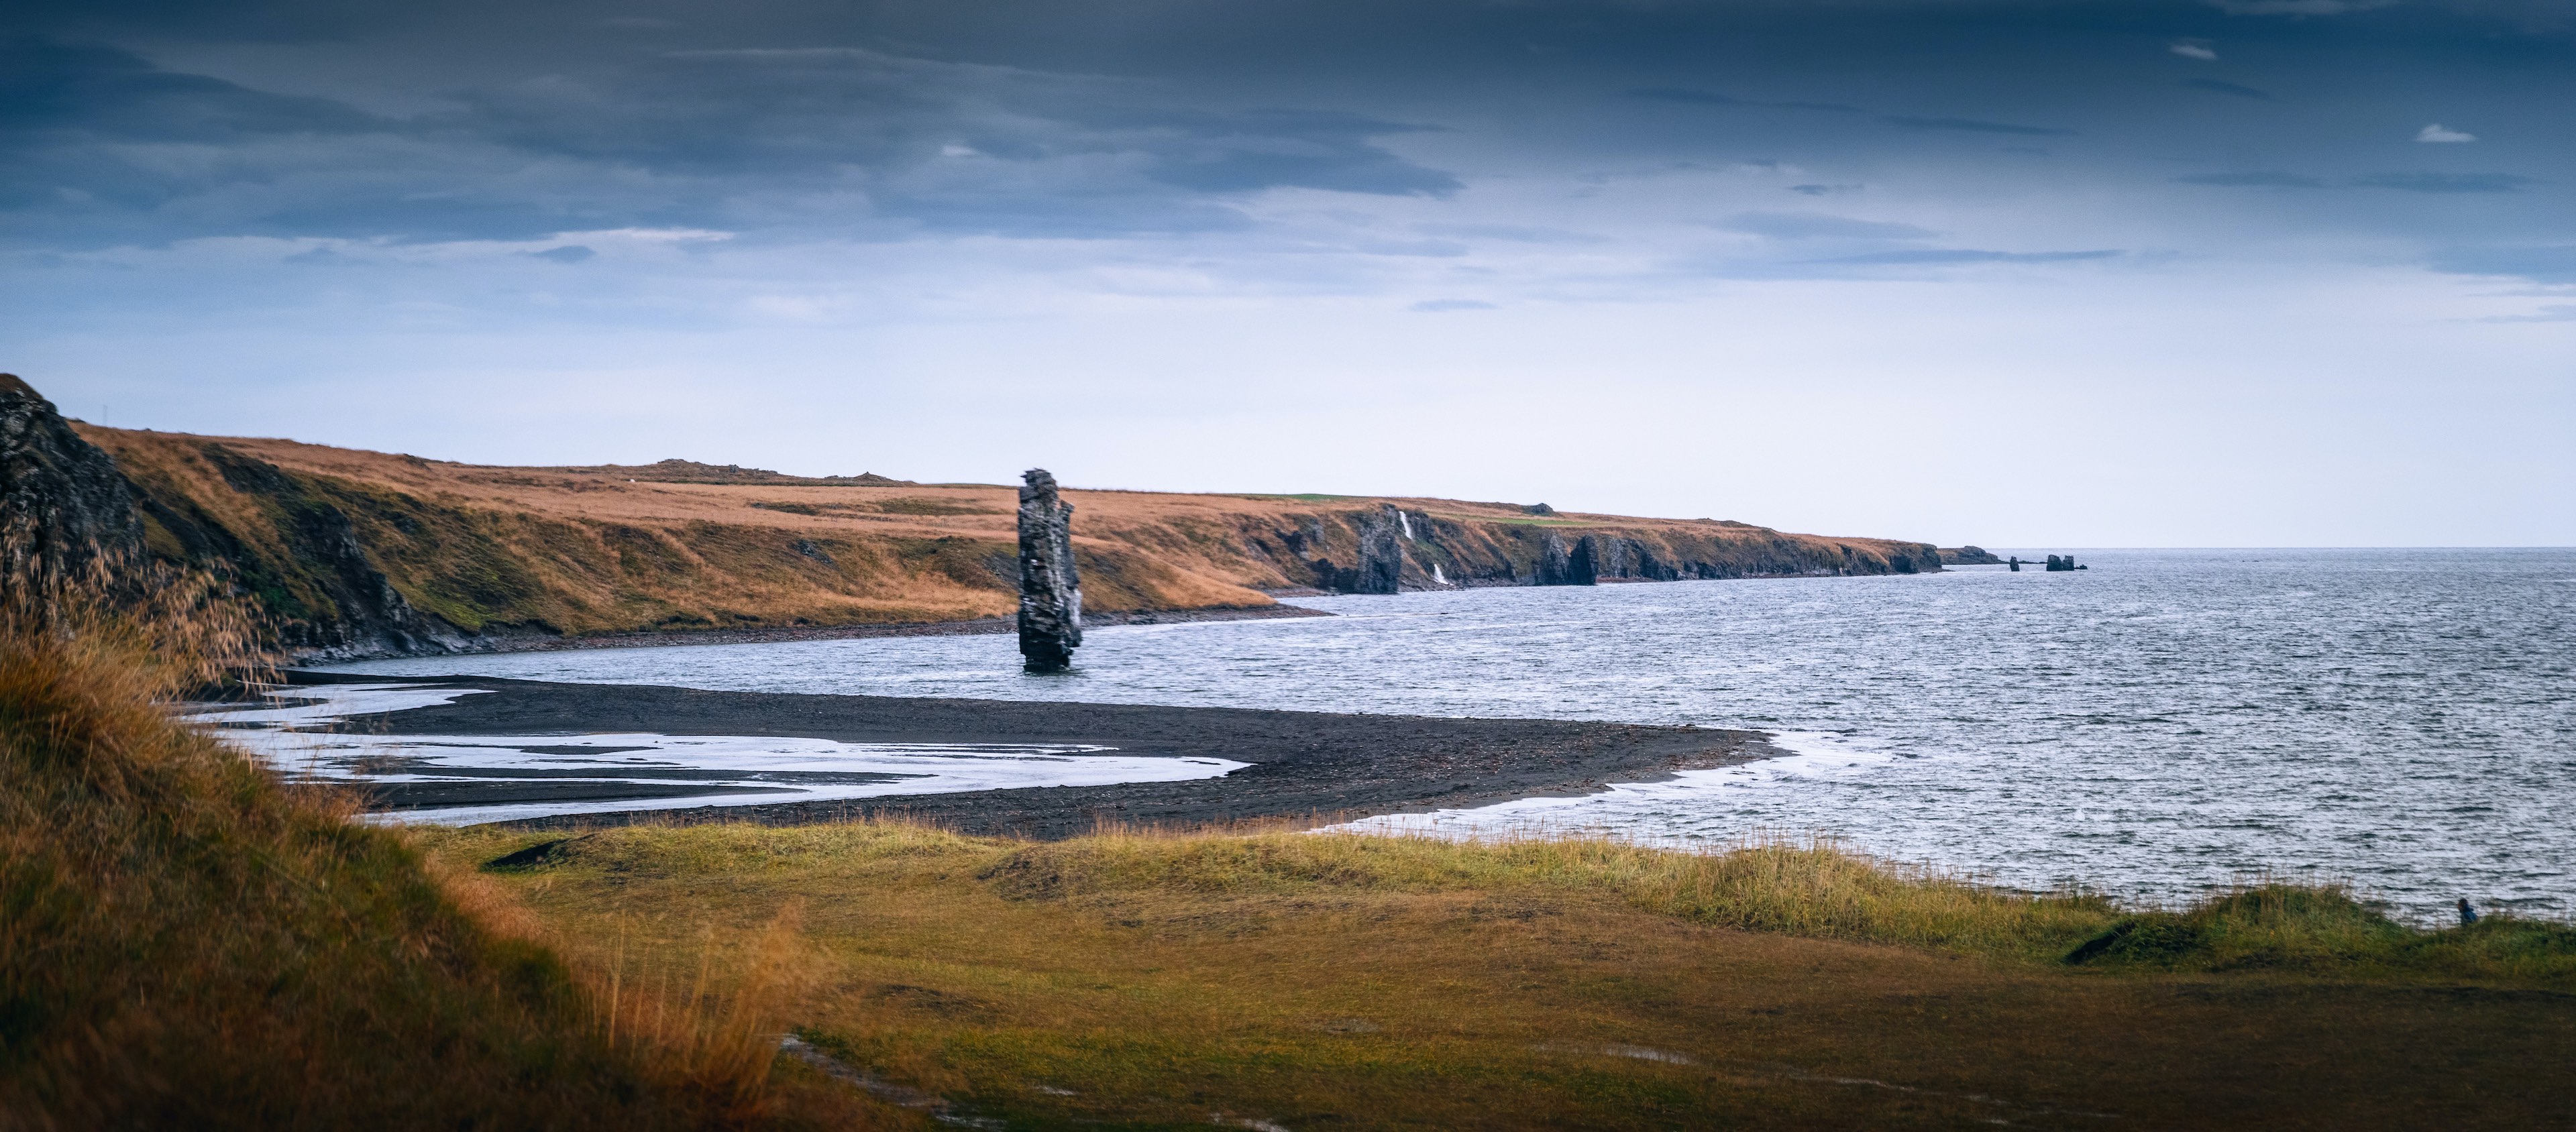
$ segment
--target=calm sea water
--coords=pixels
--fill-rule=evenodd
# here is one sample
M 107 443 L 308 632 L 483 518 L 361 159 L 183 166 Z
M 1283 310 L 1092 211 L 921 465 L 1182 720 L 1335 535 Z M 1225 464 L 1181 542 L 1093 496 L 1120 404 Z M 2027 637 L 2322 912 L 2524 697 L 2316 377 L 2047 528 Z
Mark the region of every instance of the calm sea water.
M 1546 806 L 1547 821 L 1656 839 L 1721 842 L 1756 833 L 1833 834 L 1878 855 L 1969 871 L 2028 889 L 2078 884 L 2141 900 L 2177 902 L 2264 872 L 2349 881 L 2415 917 L 2434 918 L 2455 898 L 2558 917 L 2576 912 L 2576 550 L 2120 551 L 2082 553 L 2091 570 L 2063 574 L 1970 567 L 1938 575 L 1509 589 L 1299 600 L 1340 617 L 1096 629 L 1069 675 L 1022 675 L 1009 636 L 915 638 L 414 659 L 338 666 L 376 673 L 450 673 L 724 689 L 1075 700 L 1704 724 L 1778 731 L 1800 758 Z M 1465 825 L 1533 811 L 1524 806 L 1450 818 Z

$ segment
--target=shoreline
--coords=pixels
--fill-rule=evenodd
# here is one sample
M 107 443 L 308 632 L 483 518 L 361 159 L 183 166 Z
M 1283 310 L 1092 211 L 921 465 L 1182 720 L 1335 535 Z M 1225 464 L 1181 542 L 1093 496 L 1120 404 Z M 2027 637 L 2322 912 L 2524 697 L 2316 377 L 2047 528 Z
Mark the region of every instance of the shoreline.
M 299 664 L 327 664 L 446 655 L 485 655 L 603 649 L 711 646 L 877 638 L 1005 634 L 1017 631 L 1015 615 L 952 621 L 874 623 L 853 625 L 626 632 L 569 637 L 502 632 L 468 639 L 469 646 L 446 653 L 400 653 L 383 656 L 330 656 L 326 650 L 297 659 Z M 1088 613 L 1084 617 L 1085 628 L 1332 616 L 1330 612 L 1283 604 L 1274 606 Z
M 595 685 L 465 677 L 394 677 L 292 671 L 290 684 L 393 684 L 482 691 L 446 704 L 341 719 L 326 729 L 346 733 L 457 736 L 652 732 L 670 735 L 809 738 L 861 743 L 1090 745 L 1128 756 L 1219 758 L 1249 764 L 1219 778 L 647 809 L 508 819 L 483 824 L 531 830 L 715 822 L 802 825 L 874 816 L 902 816 L 963 832 L 1055 839 L 1089 832 L 1104 824 L 1197 827 L 1268 821 L 1344 820 L 1465 808 L 1519 799 L 1585 796 L 1614 784 L 1668 781 L 1681 771 L 1723 767 L 1782 754 L 1761 731 L 1576 721 L 1352 714 L 1228 708 L 717 691 L 638 685 Z M 463 780 L 440 784 L 445 805 L 470 806 L 484 790 L 499 804 L 526 782 Z

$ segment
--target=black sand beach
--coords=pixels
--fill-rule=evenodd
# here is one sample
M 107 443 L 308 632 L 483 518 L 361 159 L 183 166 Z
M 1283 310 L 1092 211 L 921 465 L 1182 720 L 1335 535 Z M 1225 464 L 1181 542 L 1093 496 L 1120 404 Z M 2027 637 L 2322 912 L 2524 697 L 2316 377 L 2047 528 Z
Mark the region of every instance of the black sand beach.
M 1775 755 L 1759 732 L 1550 720 L 1468 719 L 1183 707 L 759 693 L 466 678 L 406 678 L 295 673 L 295 683 L 401 683 L 489 690 L 456 703 L 349 720 L 341 729 L 392 734 L 510 734 L 648 731 L 677 735 L 793 736 L 868 743 L 1089 743 L 1140 755 L 1220 757 L 1253 764 L 1223 777 L 1193 781 L 1007 790 L 760 805 L 729 805 L 528 819 L 520 826 L 550 828 L 653 822 L 744 821 L 789 825 L 896 812 L 966 832 L 1061 837 L 1087 832 L 1103 821 L 1181 826 L 1276 818 L 1351 817 L 1477 805 L 1515 798 L 1597 792 L 1612 782 L 1654 781 L 1674 771 L 1724 765 Z M 442 785 L 435 806 L 512 802 L 512 783 Z

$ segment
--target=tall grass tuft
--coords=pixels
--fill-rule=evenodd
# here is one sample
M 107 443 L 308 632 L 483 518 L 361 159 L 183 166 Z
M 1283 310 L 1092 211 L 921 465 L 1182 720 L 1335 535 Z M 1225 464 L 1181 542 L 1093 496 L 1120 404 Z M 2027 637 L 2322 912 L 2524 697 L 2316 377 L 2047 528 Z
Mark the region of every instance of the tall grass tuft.
M 2497 914 L 2457 929 L 2426 931 L 2396 922 L 2345 887 L 2259 881 L 2179 911 L 2149 912 L 2123 918 L 2074 948 L 2065 957 L 2069 963 L 2178 969 L 2420 974 L 2542 985 L 2576 986 L 2576 926 Z
M 240 753 L 173 720 L 168 706 L 187 690 L 258 664 L 256 627 L 202 575 L 101 569 L 70 582 L 19 575 L 0 588 L 0 1129 L 139 1127 L 669 1127 L 759 1123 L 772 1117 L 759 1087 L 768 1069 L 749 1033 L 775 1020 L 747 1004 L 728 1017 L 731 1038 L 690 1061 L 606 1037 L 578 975 L 499 891 L 443 882 L 402 835 L 353 824 L 347 801 L 284 788 Z
M 1609 893 L 1650 910 L 1719 926 L 1852 940 L 2051 957 L 2118 919 L 2118 909 L 2099 896 L 2020 894 L 1932 872 L 1872 861 L 1828 841 L 1758 837 L 1712 853 L 1680 852 L 1603 837 L 1533 835 L 1462 843 L 1436 837 L 1325 832 L 1206 836 L 1106 827 L 1086 839 L 1020 848 L 987 874 L 1009 894 L 1037 897 L 1158 889 L 1251 895 L 1323 887 L 1400 889 L 1537 888 L 1568 894 Z

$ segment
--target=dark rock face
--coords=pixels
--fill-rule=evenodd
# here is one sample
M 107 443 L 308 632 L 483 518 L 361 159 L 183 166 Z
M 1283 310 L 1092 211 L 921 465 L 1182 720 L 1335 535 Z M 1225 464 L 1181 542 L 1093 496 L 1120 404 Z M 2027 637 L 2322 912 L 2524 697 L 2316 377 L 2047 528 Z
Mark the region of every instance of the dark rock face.
M 2046 556 L 2045 565 L 2045 570 L 2049 572 L 2071 571 L 2079 569 L 2072 555 L 2061 556 L 2053 554 Z
M 1020 587 L 1018 634 L 1027 671 L 1053 673 L 1069 666 L 1073 652 L 1081 643 L 1081 596 L 1070 537 L 1071 506 L 1061 501 L 1055 478 L 1042 468 L 1024 473 L 1024 485 L 1019 491 L 1018 524 Z
M 3 577 L 42 583 L 81 575 L 104 556 L 113 562 L 139 558 L 143 550 L 143 528 L 134 510 L 134 493 L 110 455 L 78 436 L 50 403 L 15 375 L 0 374 L 0 569 Z
M 1582 536 L 1570 547 L 1558 533 L 1549 530 L 1542 540 L 1534 584 L 1542 586 L 1595 585 L 1599 574 L 1599 563 L 1602 553 L 1600 540 L 1590 535 Z
M 1295 555 L 1312 555 L 1308 562 L 1318 589 L 1342 594 L 1394 594 L 1400 592 L 1404 564 L 1403 535 L 1409 520 L 1392 505 L 1383 505 L 1379 512 L 1354 514 L 1346 517 L 1356 536 L 1356 565 L 1345 567 L 1331 561 L 1321 520 L 1311 522 L 1304 531 L 1282 532 L 1281 537 Z
M 1939 548 L 1937 552 L 1942 563 L 1946 565 L 1986 565 L 2007 564 L 2005 559 L 1975 545 L 1964 545 L 1956 548 Z
M 463 634 L 443 620 L 418 611 L 367 557 L 360 536 L 346 512 L 276 466 L 216 444 L 204 452 L 229 487 L 276 511 L 283 548 L 306 582 L 318 590 L 319 604 L 309 606 L 261 567 L 261 559 L 209 516 L 181 513 L 156 503 L 146 503 L 145 511 L 182 546 L 188 563 L 214 570 L 240 590 L 256 595 L 275 620 L 280 642 L 313 659 L 451 653 L 467 647 Z
M 1399 533 L 1405 523 L 1397 509 L 1391 505 L 1361 524 L 1357 573 L 1349 592 L 1373 594 L 1393 594 L 1398 592 L 1404 557 Z

